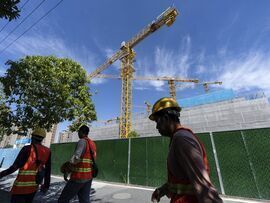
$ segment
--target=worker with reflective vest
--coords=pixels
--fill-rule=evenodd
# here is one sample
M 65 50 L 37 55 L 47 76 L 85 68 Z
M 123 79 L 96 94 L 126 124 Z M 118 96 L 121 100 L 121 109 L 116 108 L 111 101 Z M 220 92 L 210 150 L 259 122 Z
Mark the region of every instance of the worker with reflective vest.
M 78 135 L 80 139 L 77 144 L 74 153 L 69 162 L 70 166 L 66 163 L 61 167 L 67 167 L 72 168 L 73 172 L 71 173 L 70 178 L 67 183 L 62 192 L 57 202 L 67 202 L 77 195 L 80 203 L 90 203 L 90 193 L 93 176 L 93 166 L 92 168 L 93 162 L 91 156 L 91 150 L 93 154 L 93 158 L 96 158 L 96 147 L 94 142 L 88 137 L 89 129 L 86 125 L 83 125 L 79 128 Z
M 32 135 L 31 145 L 24 146 L 19 153 L 17 157 L 12 166 L 5 170 L 0 173 L 0 178 L 8 175 L 14 172 L 19 168 L 19 172 L 11 190 L 11 203 L 31 203 L 39 187 L 39 185 L 36 181 L 37 174 L 39 169 L 43 168 L 44 172 L 44 183 L 41 187 L 41 191 L 45 193 L 49 188 L 50 184 L 51 166 L 51 156 L 50 149 L 46 147 L 41 144 L 42 140 L 46 137 L 46 130 L 42 128 L 37 128 L 33 130 Z
M 151 198 L 153 202 L 159 202 L 161 197 L 166 196 L 171 199 L 171 203 L 218 203 L 223 202 L 217 191 L 212 184 L 209 177 L 209 167 L 204 146 L 191 130 L 182 126 L 179 119 L 181 109 L 177 102 L 172 98 L 166 97 L 158 100 L 153 106 L 152 113 L 148 118 L 156 122 L 156 127 L 162 136 L 166 136 L 170 138 L 170 144 L 167 159 L 167 182 L 163 185 L 154 191 Z

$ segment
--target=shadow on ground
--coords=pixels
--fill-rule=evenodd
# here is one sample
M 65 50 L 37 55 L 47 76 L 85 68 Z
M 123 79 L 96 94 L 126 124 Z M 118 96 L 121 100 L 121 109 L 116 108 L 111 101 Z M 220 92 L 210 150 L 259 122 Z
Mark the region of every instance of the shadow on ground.
M 63 182 L 57 182 L 51 183 L 50 188 L 46 194 L 39 192 L 38 191 L 34 199 L 34 203 L 46 203 L 44 202 L 56 203 L 60 195 L 62 190 L 66 183 L 67 182 L 61 181 Z M 0 181 L 0 191 L 1 203 L 6 203 L 10 202 L 10 194 L 9 192 L 11 188 L 16 175 L 10 175 L 6 177 L 3 177 Z M 92 203 L 93 202 L 100 202 L 100 199 L 95 198 L 95 191 L 93 188 L 90 195 Z M 70 201 L 70 202 L 74 203 L 79 202 L 77 197 Z

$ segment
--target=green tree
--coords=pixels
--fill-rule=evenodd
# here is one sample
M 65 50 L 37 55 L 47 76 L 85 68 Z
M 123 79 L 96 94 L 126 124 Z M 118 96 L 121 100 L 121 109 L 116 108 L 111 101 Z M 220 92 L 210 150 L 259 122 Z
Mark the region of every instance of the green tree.
M 79 118 L 75 119 L 75 120 L 72 124 L 68 126 L 69 130 L 69 131 L 73 132 L 78 131 L 81 126 L 84 125 L 88 125 L 88 121 L 87 123 L 86 119 L 82 118 L 84 117 L 82 116 Z
M 128 135 L 129 138 L 133 138 L 140 137 L 140 135 L 135 131 L 131 131 Z
M 0 124 L 0 141 L 1 141 L 3 137 L 6 133 L 10 133 L 10 130 L 12 125 L 7 121 L 9 112 L 11 110 L 6 106 L 5 101 L 6 103 L 5 96 L 3 89 L 3 85 L 0 81 L 0 121 L 3 121 L 1 122 L 6 123 L 6 126 L 1 126 Z
M 15 126 L 25 131 L 30 128 L 33 128 L 39 126 L 50 130 L 52 125 L 66 120 L 73 121 L 79 118 L 81 122 L 86 122 L 88 123 L 96 119 L 96 113 L 91 98 L 90 90 L 88 86 L 88 81 L 86 76 L 86 72 L 81 65 L 67 58 L 57 58 L 53 56 L 28 56 L 17 61 L 9 61 L 6 63 L 9 67 L 4 77 L 0 77 L 0 82 L 2 82 L 4 87 L 4 92 L 6 96 L 6 102 L 7 108 L 12 109 L 4 118 L 0 120 L 0 126 L 5 126 L 11 123 Z
M 5 148 L 13 148 L 13 145 L 8 144 L 3 147 Z
M 20 10 L 17 5 L 18 5 L 19 2 L 20 4 L 20 0 L 1 0 L 0 3 L 0 18 L 4 18 L 9 20 L 10 21 L 19 17 L 20 15 Z

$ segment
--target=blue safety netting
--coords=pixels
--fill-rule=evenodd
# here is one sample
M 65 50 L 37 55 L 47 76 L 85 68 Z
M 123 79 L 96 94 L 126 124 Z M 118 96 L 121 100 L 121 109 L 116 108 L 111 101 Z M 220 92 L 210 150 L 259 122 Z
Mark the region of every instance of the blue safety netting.
M 193 97 L 183 99 L 179 99 L 178 101 L 181 107 L 189 107 L 201 105 L 205 104 L 214 103 L 222 101 L 230 100 L 236 97 L 233 91 L 234 90 L 229 89 L 231 90 L 224 90 L 216 91 Z
M 22 138 L 17 140 L 16 140 L 15 144 L 26 144 L 31 142 L 31 139 L 29 138 Z
M 19 148 L 7 148 L 3 149 L 0 149 L 0 165 L 2 162 L 2 168 L 7 168 L 11 166 L 15 160 L 20 150 Z

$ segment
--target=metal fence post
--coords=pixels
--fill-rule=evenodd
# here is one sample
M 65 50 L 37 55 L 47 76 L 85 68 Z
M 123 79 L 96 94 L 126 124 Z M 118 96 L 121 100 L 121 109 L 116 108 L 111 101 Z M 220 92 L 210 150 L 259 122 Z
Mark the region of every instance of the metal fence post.
M 131 144 L 131 138 L 129 138 L 128 141 L 128 162 L 127 177 L 127 184 L 131 183 L 130 182 L 130 176 L 129 178 L 130 174 L 130 158 Z
M 222 178 L 220 168 L 217 154 L 215 145 L 214 141 L 213 134 L 212 132 L 208 133 L 210 134 L 210 137 L 213 151 L 214 155 L 215 162 L 217 170 L 219 180 L 221 191 L 222 194 L 225 195 L 225 192 Z

